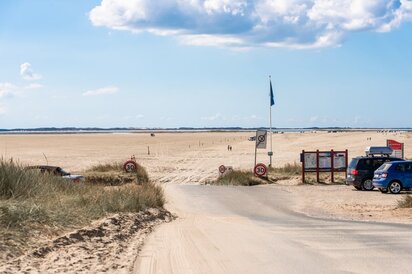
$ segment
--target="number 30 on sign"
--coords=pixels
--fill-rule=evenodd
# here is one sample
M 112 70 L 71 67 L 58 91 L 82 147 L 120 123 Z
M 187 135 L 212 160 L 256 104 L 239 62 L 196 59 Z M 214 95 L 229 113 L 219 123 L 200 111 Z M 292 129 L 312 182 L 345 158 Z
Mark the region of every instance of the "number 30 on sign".
M 254 174 L 259 177 L 262 177 L 266 175 L 267 173 L 267 168 L 264 164 L 260 163 L 256 165 L 254 169 Z

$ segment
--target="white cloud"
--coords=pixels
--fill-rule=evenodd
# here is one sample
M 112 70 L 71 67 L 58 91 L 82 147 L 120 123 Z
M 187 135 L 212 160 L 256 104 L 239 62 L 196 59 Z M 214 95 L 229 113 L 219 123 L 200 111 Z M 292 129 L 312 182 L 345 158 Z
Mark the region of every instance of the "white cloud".
M 118 92 L 119 90 L 119 88 L 114 86 L 107 86 L 109 87 L 105 87 L 93 90 L 89 90 L 83 93 L 82 95 L 85 96 L 94 96 L 103 95 L 114 94 Z
M 310 123 L 314 123 L 318 121 L 319 121 L 319 117 L 317 116 L 313 116 L 309 118 Z
M 214 46 L 236 48 L 246 48 L 263 46 L 270 47 L 283 47 L 300 49 L 307 48 L 317 48 L 339 46 L 347 33 L 355 31 L 389 31 L 406 21 L 412 21 L 412 0 L 252 0 L 126 0 L 102 0 L 100 4 L 90 11 L 89 17 L 93 25 L 107 27 L 111 29 L 131 31 L 135 33 L 148 32 L 157 35 L 176 36 L 180 42 L 191 45 Z
M 31 83 L 23 88 L 28 89 L 38 89 L 43 88 L 43 85 L 38 83 Z
M 137 116 L 136 114 L 136 119 L 140 119 L 144 118 L 144 115 L 142 114 L 138 114 Z
M 1 105 L 0 106 L 0 115 L 2 115 L 6 113 L 7 111 L 5 107 Z
M 26 62 L 20 65 L 20 74 L 21 76 L 24 80 L 33 81 L 42 79 L 42 76 L 39 74 L 34 73 L 32 69 L 31 68 L 31 64 Z
M 0 99 L 2 98 L 13 97 L 18 87 L 13 84 L 9 83 L 5 82 L 7 83 L 0 83 Z
M 220 113 L 216 113 L 215 115 L 205 117 L 201 117 L 201 120 L 209 121 L 213 121 L 220 120 L 224 118 Z

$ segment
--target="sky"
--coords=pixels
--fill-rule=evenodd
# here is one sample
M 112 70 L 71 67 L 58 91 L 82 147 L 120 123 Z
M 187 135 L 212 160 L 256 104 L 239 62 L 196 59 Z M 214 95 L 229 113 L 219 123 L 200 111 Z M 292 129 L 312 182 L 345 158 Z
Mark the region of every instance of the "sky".
M 269 125 L 269 75 L 271 75 L 275 98 L 272 114 L 274 127 L 412 127 L 412 4 L 411 0 L 198 0 L 37 0 L 1 0 L 0 5 L 0 128 L 73 127 L 132 127 L 153 128 L 176 127 L 260 127 Z

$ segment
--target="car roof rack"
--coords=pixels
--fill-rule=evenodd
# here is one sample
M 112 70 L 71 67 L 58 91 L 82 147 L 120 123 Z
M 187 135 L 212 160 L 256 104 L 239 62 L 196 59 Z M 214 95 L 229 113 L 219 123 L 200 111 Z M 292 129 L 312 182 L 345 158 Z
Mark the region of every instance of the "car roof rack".
M 378 146 L 370 146 L 365 149 L 365 152 L 366 156 L 373 156 L 371 157 L 380 156 L 384 156 L 388 157 L 392 155 L 393 151 L 392 148 L 388 147 Z

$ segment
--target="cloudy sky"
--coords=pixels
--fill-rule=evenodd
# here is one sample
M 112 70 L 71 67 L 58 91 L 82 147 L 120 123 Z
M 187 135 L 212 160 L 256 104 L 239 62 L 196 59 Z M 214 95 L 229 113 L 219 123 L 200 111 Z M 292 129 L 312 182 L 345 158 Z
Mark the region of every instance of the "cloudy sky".
M 64 126 L 89 127 L 160 127 L 267 126 L 269 118 L 269 74 L 272 78 L 276 102 L 273 111 L 273 125 L 279 127 L 341 126 L 364 127 L 412 127 L 412 49 L 412 0 L 196 0 L 58 0 L 1 0 L 0 5 L 0 128 Z

